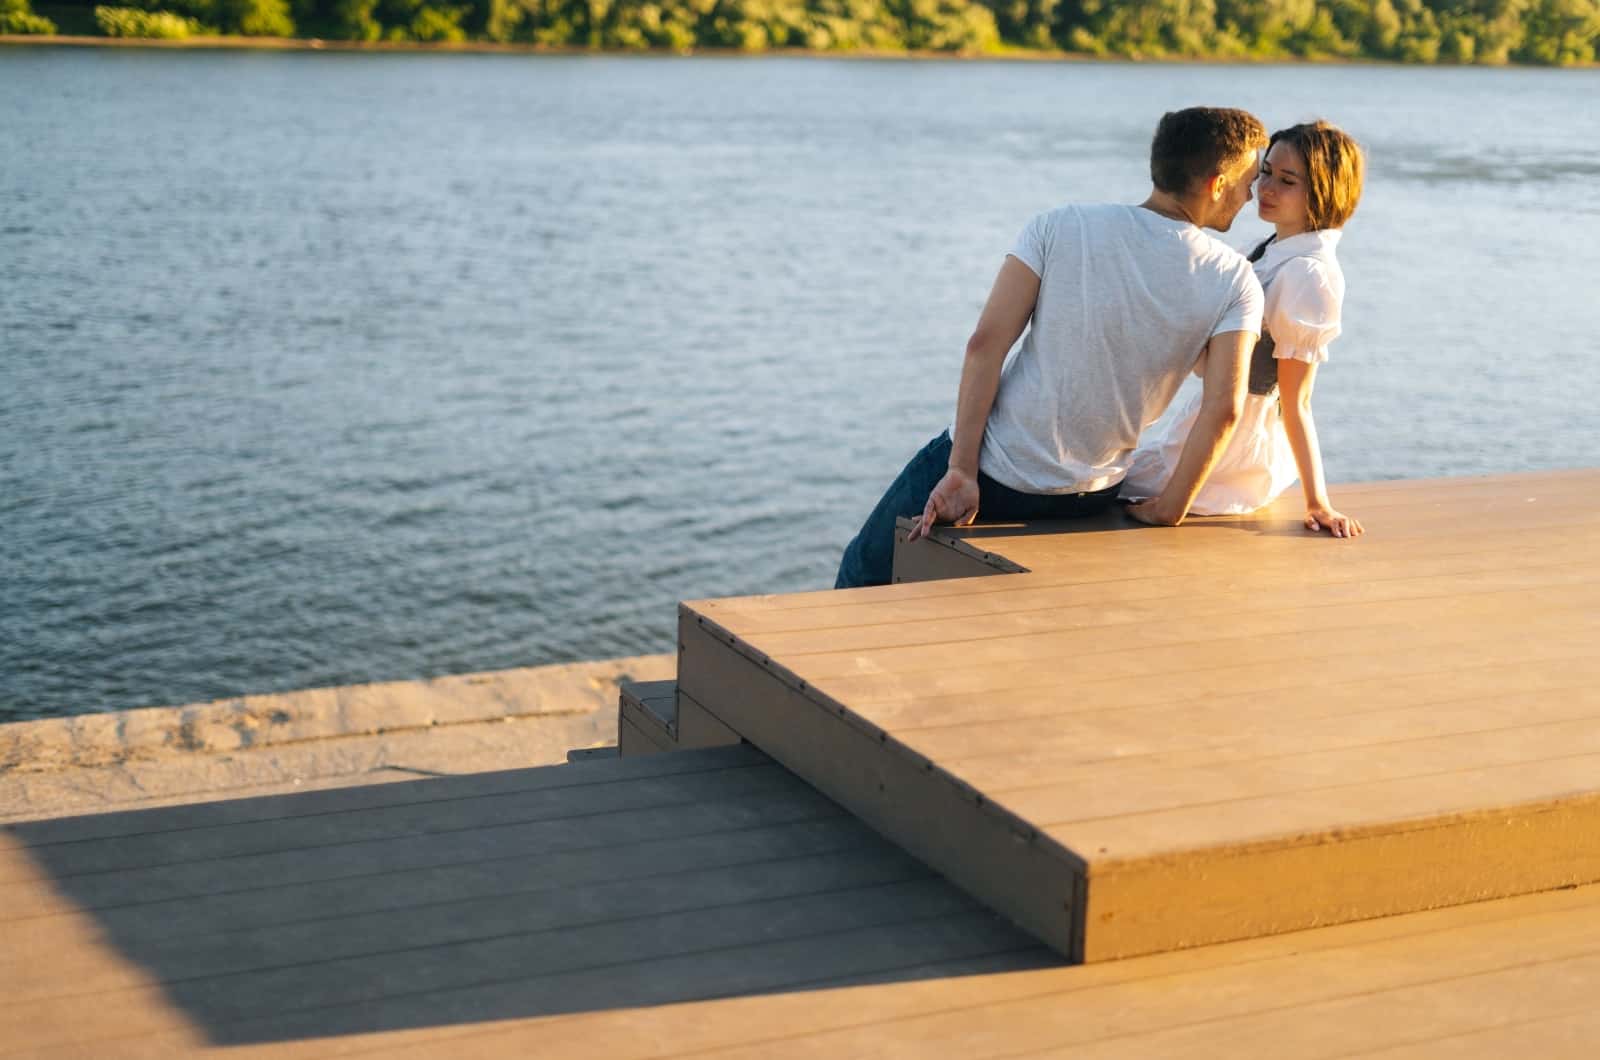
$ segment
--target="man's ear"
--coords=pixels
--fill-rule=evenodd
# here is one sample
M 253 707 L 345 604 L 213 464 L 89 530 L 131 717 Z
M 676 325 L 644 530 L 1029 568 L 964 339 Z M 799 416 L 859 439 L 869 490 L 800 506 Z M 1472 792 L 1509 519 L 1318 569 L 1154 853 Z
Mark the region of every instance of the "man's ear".
M 1217 172 L 1210 177 L 1207 184 L 1210 200 L 1214 203 L 1221 201 L 1226 191 L 1228 184 L 1228 178 L 1225 173 Z

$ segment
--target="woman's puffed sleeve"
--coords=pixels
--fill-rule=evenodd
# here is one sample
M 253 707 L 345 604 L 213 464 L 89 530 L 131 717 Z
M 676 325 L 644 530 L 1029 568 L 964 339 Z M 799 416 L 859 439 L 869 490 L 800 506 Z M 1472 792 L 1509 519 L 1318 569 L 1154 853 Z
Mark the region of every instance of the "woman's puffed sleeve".
M 1286 262 L 1270 285 L 1265 324 L 1275 343 L 1274 357 L 1281 359 L 1293 359 L 1309 363 L 1320 363 L 1328 360 L 1327 347 L 1341 332 L 1341 316 L 1343 293 L 1342 277 L 1315 259 L 1303 258 Z

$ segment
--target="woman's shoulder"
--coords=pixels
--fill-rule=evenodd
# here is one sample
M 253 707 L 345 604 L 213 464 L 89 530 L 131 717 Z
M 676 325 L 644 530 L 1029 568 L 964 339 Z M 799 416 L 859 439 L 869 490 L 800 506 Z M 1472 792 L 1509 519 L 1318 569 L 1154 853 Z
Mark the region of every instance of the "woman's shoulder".
M 1330 249 L 1327 253 L 1308 254 L 1294 257 L 1284 262 L 1273 277 L 1270 286 L 1278 289 L 1280 298 L 1296 293 L 1328 292 L 1337 300 L 1342 300 L 1345 288 L 1345 277 L 1337 257 Z

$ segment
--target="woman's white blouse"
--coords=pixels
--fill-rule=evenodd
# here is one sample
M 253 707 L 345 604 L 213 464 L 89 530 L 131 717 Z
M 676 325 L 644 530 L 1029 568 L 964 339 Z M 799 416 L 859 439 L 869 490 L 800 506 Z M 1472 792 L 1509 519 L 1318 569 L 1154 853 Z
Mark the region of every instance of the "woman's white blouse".
M 1271 243 L 1253 267 L 1265 290 L 1263 330 L 1273 336 L 1275 357 L 1320 364 L 1328 359 L 1327 347 L 1339 334 L 1345 284 L 1335 253 L 1341 235 L 1339 230 L 1313 231 Z M 1298 472 L 1282 421 L 1277 394 L 1248 395 L 1235 432 L 1214 466 L 1190 510 L 1197 515 L 1246 513 L 1271 502 L 1298 480 Z M 1195 389 L 1174 415 L 1142 440 L 1134 455 L 1120 495 L 1129 500 L 1157 496 L 1175 471 L 1184 444 L 1198 416 L 1202 393 Z
M 1339 334 L 1345 280 L 1336 259 L 1336 249 L 1342 233 L 1336 229 L 1304 233 L 1269 245 L 1254 267 L 1265 291 L 1264 330 L 1271 334 L 1276 345 L 1274 356 L 1314 363 L 1327 361 L 1327 347 Z

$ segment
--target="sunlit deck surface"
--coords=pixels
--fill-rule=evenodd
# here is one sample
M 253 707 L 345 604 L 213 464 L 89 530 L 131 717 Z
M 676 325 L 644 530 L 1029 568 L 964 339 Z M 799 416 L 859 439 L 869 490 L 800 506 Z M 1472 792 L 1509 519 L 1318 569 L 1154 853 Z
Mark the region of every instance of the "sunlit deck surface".
M 1296 498 L 1250 517 L 1198 520 L 1177 529 L 1136 527 L 1119 514 L 1094 523 L 975 528 L 900 551 L 901 577 L 981 575 L 863 590 L 694 602 L 681 608 L 679 691 L 888 836 L 1068 956 L 1091 962 L 1600 880 L 1600 471 L 1341 487 L 1337 499 L 1370 529 L 1358 542 L 1304 531 Z
M 1589 1056 L 1600 1027 L 1600 886 L 1564 890 L 1121 961 L 1070 966 L 905 855 L 751 748 L 738 746 L 523 771 L 9 826 L 0 837 L 0 1055 L 63 1057 L 529 1057 L 591 1060 L 710 1055 L 760 1058 L 1093 1056 L 1432 1057 Z
M 1343 488 L 1338 496 L 1372 531 L 1353 544 L 1305 535 L 1288 511 L 1162 530 L 1121 525 L 963 531 L 904 551 L 906 576 L 1024 573 L 685 606 L 678 711 L 642 742 L 666 749 L 704 713 L 756 743 L 581 762 L 573 765 L 49 821 L 0 827 L 0 1057 L 761 1057 L 1503 1057 L 1593 1057 L 1600 1020 L 1600 727 L 1595 693 L 1600 472 Z M 635 710 L 662 709 L 654 687 Z

